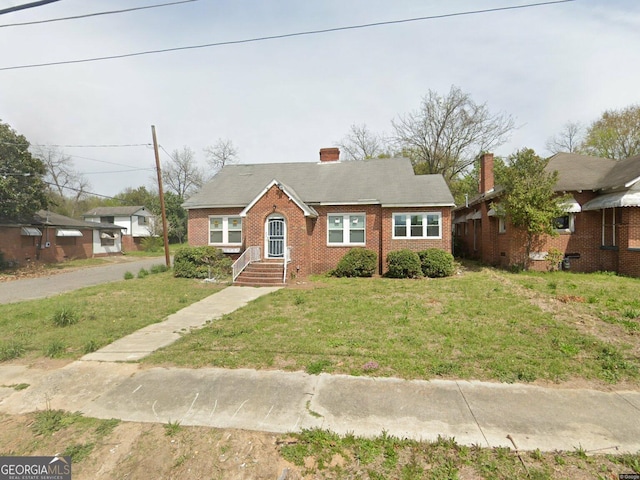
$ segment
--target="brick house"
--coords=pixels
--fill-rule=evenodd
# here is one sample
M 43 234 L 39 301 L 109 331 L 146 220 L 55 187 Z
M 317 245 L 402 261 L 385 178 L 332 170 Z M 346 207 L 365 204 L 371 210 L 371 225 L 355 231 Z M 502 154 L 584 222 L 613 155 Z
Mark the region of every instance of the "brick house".
M 570 200 L 563 204 L 567 214 L 555 220 L 558 236 L 542 236 L 537 242 L 535 251 L 531 253 L 531 269 L 546 270 L 549 266 L 548 253 L 554 249 L 559 250 L 564 258 L 563 267 L 580 272 L 611 271 L 630 276 L 640 276 L 640 155 L 620 161 L 576 154 L 560 153 L 549 158 L 547 170 L 559 172 L 555 190 L 560 195 L 568 194 Z M 469 201 L 467 205 L 455 209 L 453 218 L 455 254 L 477 259 L 487 264 L 508 267 L 521 263 L 524 255 L 522 234 L 510 226 L 506 217 L 500 215 L 499 207 L 501 188 L 493 184 L 493 154 L 485 154 L 481 159 L 479 195 Z
M 142 249 L 141 244 L 141 240 L 146 237 L 152 236 L 155 228 L 155 217 L 145 206 L 120 206 L 116 207 L 98 207 L 86 212 L 82 215 L 83 219 L 88 222 L 107 223 L 114 224 L 122 227 L 122 247 L 123 251 L 137 251 Z
M 91 223 L 78 220 L 48 211 L 40 210 L 29 221 L 15 222 L 0 222 L 0 251 L 2 255 L 3 261 L 13 266 L 21 266 L 33 261 L 40 261 L 46 263 L 55 263 L 73 259 L 79 259 L 118 254 L 122 254 L 120 228 L 114 224 Z
M 188 210 L 188 239 L 190 246 L 213 245 L 238 260 L 234 276 L 249 263 L 275 263 L 285 267 L 285 271 L 279 270 L 280 279 L 285 279 L 325 272 L 335 267 L 344 254 L 354 247 L 364 247 L 378 254 L 377 272 L 382 272 L 384 260 L 389 251 L 406 248 L 418 251 L 433 247 L 451 252 L 451 210 L 454 205 L 453 198 L 441 175 L 415 175 L 410 161 L 404 158 L 378 159 L 356 162 L 340 162 L 338 148 L 320 149 L 320 161 L 316 163 L 279 163 L 244 165 L 228 165 L 182 205 Z

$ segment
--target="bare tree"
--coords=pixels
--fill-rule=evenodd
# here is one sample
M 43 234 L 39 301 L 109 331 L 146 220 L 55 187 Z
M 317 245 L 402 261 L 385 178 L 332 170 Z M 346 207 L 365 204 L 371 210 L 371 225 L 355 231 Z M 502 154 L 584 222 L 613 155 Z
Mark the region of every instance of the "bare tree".
M 211 176 L 215 175 L 216 173 L 226 165 L 233 164 L 238 162 L 238 150 L 230 139 L 219 138 L 213 146 L 204 147 L 204 151 L 207 158 L 207 162 L 213 171 Z
M 182 198 L 187 198 L 189 195 L 202 186 L 204 177 L 202 170 L 197 164 L 195 160 L 195 152 L 187 146 L 183 146 L 182 149 L 174 150 L 170 156 L 171 160 L 162 170 L 163 185 L 170 191 Z
M 70 156 L 64 154 L 64 152 L 54 147 L 42 147 L 38 146 L 33 148 L 33 152 L 34 156 L 42 161 L 46 169 L 46 173 L 44 179 L 48 186 L 49 193 L 53 204 L 57 206 L 57 212 L 74 217 L 78 212 L 76 211 L 80 201 L 86 197 L 90 188 L 90 183 L 87 178 L 74 169 L 73 161 Z
M 570 122 L 572 121 L 566 123 L 558 134 L 548 139 L 546 143 L 546 149 L 552 154 L 563 152 L 568 153 L 580 153 L 584 139 L 584 126 L 579 122 Z
M 378 157 L 382 155 L 388 155 L 388 149 L 383 136 L 372 133 L 365 124 L 352 124 L 348 134 L 336 143 L 343 155 L 343 158 L 348 161 L 357 160 L 363 160 Z
M 436 173 L 442 174 L 447 182 L 451 182 L 460 174 L 472 167 L 477 156 L 484 151 L 489 151 L 506 142 L 515 127 L 513 118 L 507 115 L 490 113 L 486 104 L 476 104 L 469 95 L 453 85 L 445 97 L 431 90 L 423 98 L 418 110 L 398 117 L 392 124 L 395 132 L 394 139 L 402 153 L 411 158 L 417 173 L 431 174 Z

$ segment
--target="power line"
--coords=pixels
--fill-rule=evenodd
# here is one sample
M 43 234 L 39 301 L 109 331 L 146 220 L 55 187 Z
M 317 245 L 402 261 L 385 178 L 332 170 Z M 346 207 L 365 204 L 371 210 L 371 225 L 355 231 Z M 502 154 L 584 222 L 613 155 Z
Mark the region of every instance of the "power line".
M 57 18 L 35 21 L 24 22 L 0 25 L 0 28 L 31 25 L 78 19 L 99 16 L 124 13 L 141 10 L 163 7 L 193 2 L 197 1 L 199 0 L 183 0 L 167 3 L 145 6 L 125 9 L 91 13 L 88 14 Z
M 20 65 L 0 68 L 1 71 L 32 68 L 52 66 L 93 62 L 134 57 L 139 56 L 171 52 L 206 48 L 251 43 L 263 41 L 321 34 L 383 26 L 438 19 L 479 14 L 536 7 L 572 2 L 577 0 L 555 0 L 550 1 L 520 5 L 445 14 L 410 18 L 406 19 L 386 21 L 355 25 L 315 30 L 237 40 L 162 49 L 144 51 L 125 54 L 96 57 L 83 59 Z
M 60 0 L 42 0 L 38 1 L 25 4 L 19 5 L 7 8 L 0 10 L 0 15 L 17 11 L 30 8 L 41 6 L 59 1 Z
M 100 194 L 95 193 L 86 191 L 82 189 L 77 189 L 72 187 L 66 186 L 61 186 L 57 185 L 54 183 L 48 182 L 43 180 L 43 183 L 53 187 L 65 189 L 77 192 L 104 198 L 115 200 L 122 202 L 124 202 L 124 200 L 118 198 Z
M 109 148 L 132 147 L 140 147 L 138 146 L 152 147 L 152 144 L 148 143 L 122 144 L 39 144 L 29 143 L 29 146 L 36 147 L 46 147 L 69 148 Z M 25 142 L 12 142 L 0 141 L 0 144 L 9 145 L 16 145 L 21 146 L 25 144 Z

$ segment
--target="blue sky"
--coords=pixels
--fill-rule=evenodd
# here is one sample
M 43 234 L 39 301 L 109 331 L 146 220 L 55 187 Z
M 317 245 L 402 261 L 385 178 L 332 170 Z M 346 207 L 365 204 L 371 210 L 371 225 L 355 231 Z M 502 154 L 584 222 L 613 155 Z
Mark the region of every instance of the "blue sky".
M 391 119 L 415 109 L 429 89 L 445 94 L 454 84 L 495 113 L 511 114 L 519 127 L 508 142 L 494 153 L 505 156 L 526 145 L 545 155 L 545 142 L 568 121 L 592 122 L 605 110 L 639 103 L 640 2 L 629 0 L 577 0 L 567 3 L 315 35 L 80 64 L 0 71 L 0 117 L 33 143 L 70 145 L 151 143 L 150 125 L 156 125 L 159 141 L 168 152 L 188 145 L 204 167 L 203 148 L 224 137 L 234 141 L 242 163 L 317 161 L 319 148 L 332 146 L 355 124 L 366 124 L 373 132 L 391 133 Z M 200 0 L 185 4 L 116 15 L 19 27 L 0 27 L 1 67 L 76 59 L 233 40 L 368 23 L 525 4 L 522 0 L 397 0 L 250 1 Z M 64 148 L 91 183 L 91 191 L 109 196 L 129 187 L 149 185 L 155 158 L 151 149 L 145 146 L 121 148 Z M 0 25 L 161 3 L 161 0 L 62 0 L 49 5 L 0 16 Z M 0 0 L 0 8 L 20 2 Z

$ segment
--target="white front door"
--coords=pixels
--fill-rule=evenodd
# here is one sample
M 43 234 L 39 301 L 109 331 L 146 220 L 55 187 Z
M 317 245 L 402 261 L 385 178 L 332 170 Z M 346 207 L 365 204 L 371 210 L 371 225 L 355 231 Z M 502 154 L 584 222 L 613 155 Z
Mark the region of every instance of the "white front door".
M 283 258 L 284 254 L 286 235 L 286 227 L 284 218 L 280 217 L 271 217 L 267 219 L 266 232 L 266 248 L 267 258 Z

